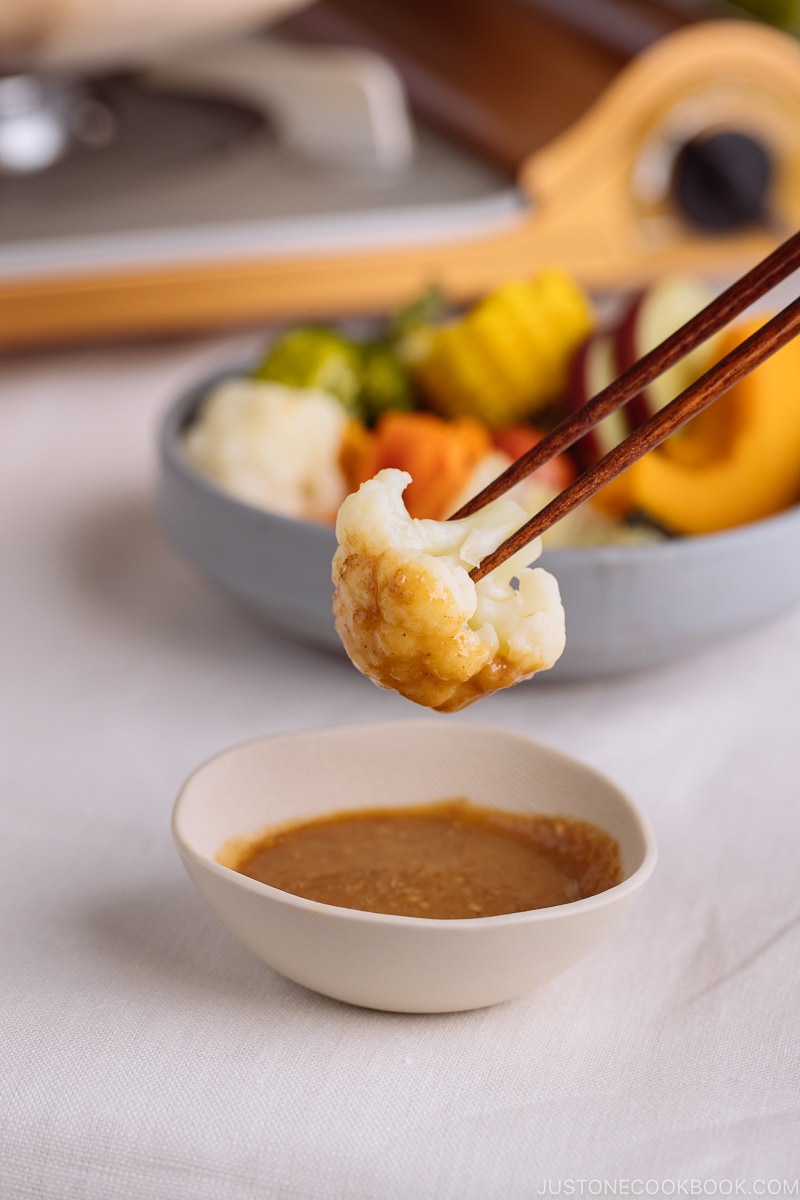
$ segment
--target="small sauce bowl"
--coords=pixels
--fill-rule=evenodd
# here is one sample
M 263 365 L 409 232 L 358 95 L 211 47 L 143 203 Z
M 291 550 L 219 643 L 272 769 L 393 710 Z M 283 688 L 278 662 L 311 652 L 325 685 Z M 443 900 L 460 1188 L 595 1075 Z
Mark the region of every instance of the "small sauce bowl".
M 552 979 L 588 953 L 617 922 L 650 878 L 657 853 L 648 823 L 629 798 L 606 778 L 570 757 L 513 732 L 438 719 L 331 728 L 259 739 L 225 751 L 196 770 L 181 789 L 173 813 L 173 833 L 182 860 L 197 889 L 224 925 L 252 953 L 288 978 L 337 1000 L 382 1010 L 419 1013 L 459 1011 L 487 1006 L 519 996 Z M 553 907 L 482 918 L 443 920 L 387 915 L 317 903 L 253 880 L 215 861 L 224 843 L 257 834 L 262 828 L 338 811 L 417 804 L 463 796 L 477 805 L 576 818 L 597 825 L 619 842 L 623 881 L 600 894 Z

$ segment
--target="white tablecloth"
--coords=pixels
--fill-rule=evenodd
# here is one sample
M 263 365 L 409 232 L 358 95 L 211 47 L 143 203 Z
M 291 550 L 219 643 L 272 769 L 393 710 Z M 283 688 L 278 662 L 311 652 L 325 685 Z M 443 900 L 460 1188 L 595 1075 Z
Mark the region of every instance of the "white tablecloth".
M 364 681 L 345 660 L 278 639 L 209 589 L 164 545 L 154 513 L 155 425 L 178 388 L 252 347 L 252 339 L 232 339 L 65 353 L 12 360 L 0 368 L 3 719 L 1 1197 L 12 1200 L 522 1200 L 545 1194 L 800 1194 L 800 1067 L 797 1042 L 800 999 L 800 611 L 693 660 L 651 673 L 589 685 L 526 684 L 448 720 L 497 724 L 532 734 L 592 763 L 632 792 L 649 814 L 660 845 L 660 867 L 634 912 L 593 956 L 537 993 L 495 1009 L 445 1016 L 386 1015 L 336 1004 L 293 985 L 249 957 L 212 918 L 184 875 L 169 836 L 170 807 L 180 783 L 194 766 L 226 745 L 277 730 L 418 716 L 418 709 Z

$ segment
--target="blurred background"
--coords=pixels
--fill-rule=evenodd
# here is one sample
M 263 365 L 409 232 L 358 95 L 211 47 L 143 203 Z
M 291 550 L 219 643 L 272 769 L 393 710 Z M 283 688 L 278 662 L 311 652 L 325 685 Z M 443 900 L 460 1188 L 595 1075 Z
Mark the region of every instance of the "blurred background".
M 435 273 L 459 297 L 475 293 L 505 273 L 515 255 L 529 268 L 559 243 L 554 206 L 575 229 L 583 218 L 568 216 L 606 169 L 591 160 L 601 154 L 623 177 L 598 198 L 582 244 L 578 237 L 568 266 L 592 286 L 608 286 L 682 264 L 687 248 L 697 266 L 720 271 L 749 262 L 800 220 L 800 80 L 790 64 L 783 78 L 756 49 L 751 72 L 723 57 L 706 79 L 681 74 L 687 57 L 680 49 L 657 61 L 658 94 L 637 112 L 642 76 L 591 129 L 580 123 L 638 59 L 687 30 L 712 21 L 782 29 L 788 43 L 799 21 L 791 0 L 638 0 L 229 0 L 224 4 L 184 0 L 6 0 L 0 10 L 0 345 L 9 347 L 197 329 L 398 304 Z M 571 133 L 584 170 L 568 171 L 548 151 Z M 360 269 L 343 281 L 350 258 Z M 503 242 L 524 228 L 525 240 Z

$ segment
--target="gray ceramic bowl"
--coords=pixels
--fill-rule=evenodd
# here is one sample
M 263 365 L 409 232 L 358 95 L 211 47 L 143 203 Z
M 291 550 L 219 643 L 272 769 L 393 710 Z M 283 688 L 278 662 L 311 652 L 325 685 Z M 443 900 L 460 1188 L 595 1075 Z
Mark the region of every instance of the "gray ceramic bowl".
M 783 514 L 723 534 L 629 546 L 550 550 L 539 561 L 558 578 L 567 617 L 567 646 L 560 662 L 540 679 L 586 679 L 648 667 L 690 654 L 764 622 L 800 601 L 800 506 Z M 181 437 L 212 385 L 237 373 L 232 370 L 208 379 L 184 395 L 165 416 L 160 437 L 160 509 L 164 529 L 174 548 L 207 579 L 275 627 L 303 641 L 341 649 L 331 613 L 331 563 L 336 541 L 331 528 L 287 519 L 229 497 L 194 471 L 182 454 Z

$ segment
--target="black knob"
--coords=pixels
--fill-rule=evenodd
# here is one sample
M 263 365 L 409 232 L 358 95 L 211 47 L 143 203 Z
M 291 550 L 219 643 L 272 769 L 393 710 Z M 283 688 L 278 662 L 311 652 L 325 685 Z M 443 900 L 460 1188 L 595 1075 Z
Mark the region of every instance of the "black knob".
M 773 159 L 762 143 L 752 136 L 732 130 L 698 135 L 682 146 L 675 161 L 672 180 L 672 198 L 678 209 L 689 222 L 706 231 L 725 233 L 739 229 L 746 225 L 768 222 L 768 196 L 774 177 Z

